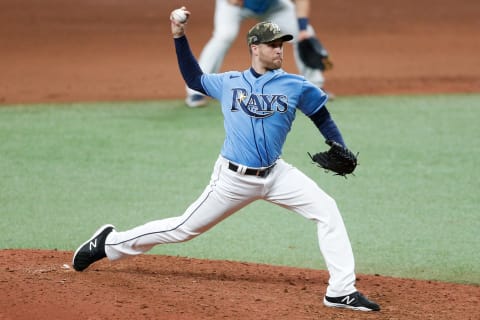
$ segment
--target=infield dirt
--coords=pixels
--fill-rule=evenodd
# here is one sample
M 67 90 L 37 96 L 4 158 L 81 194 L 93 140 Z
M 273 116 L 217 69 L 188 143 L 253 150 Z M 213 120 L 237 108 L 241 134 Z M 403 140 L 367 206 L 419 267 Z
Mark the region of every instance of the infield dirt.
M 480 319 L 479 306 L 480 289 L 478 285 L 467 285 L 386 277 L 381 275 L 358 275 L 359 288 L 384 308 L 378 313 L 362 313 L 323 307 L 321 299 L 328 279 L 325 271 L 222 261 L 213 261 L 176 257 L 146 255 L 114 264 L 102 261 L 81 274 L 69 268 L 73 250 L 68 252 L 52 250 L 0 250 L 0 319 L 249 319 L 253 317 L 259 319 Z M 165 99 L 182 99 L 185 91 L 175 58 L 168 18 L 170 10 L 185 4 L 193 13 L 187 34 L 197 57 L 212 31 L 213 1 L 101 0 L 46 0 L 38 1 L 0 0 L 0 106 L 24 103 L 94 101 L 135 101 Z M 479 0 L 461 0 L 347 1 L 313 1 L 312 21 L 333 59 L 334 69 L 326 74 L 326 89 L 339 96 L 371 94 L 480 93 L 480 40 Z M 239 37 L 226 58 L 223 69 L 243 69 L 250 63 L 243 36 L 254 21 L 249 20 L 244 23 Z M 291 49 L 287 47 L 285 70 L 295 72 Z

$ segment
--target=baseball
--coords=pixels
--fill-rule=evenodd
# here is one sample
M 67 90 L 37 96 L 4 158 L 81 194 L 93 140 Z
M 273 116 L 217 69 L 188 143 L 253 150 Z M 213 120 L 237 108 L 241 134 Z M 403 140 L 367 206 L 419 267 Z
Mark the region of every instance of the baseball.
M 176 22 L 181 23 L 185 23 L 187 20 L 187 15 L 183 9 L 177 9 L 173 11 L 172 12 L 171 16 Z

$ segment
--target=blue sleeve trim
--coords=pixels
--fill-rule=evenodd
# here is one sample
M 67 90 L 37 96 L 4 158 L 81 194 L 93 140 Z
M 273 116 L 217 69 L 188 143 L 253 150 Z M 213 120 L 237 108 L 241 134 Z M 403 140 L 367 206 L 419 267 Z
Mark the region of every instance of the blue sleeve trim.
M 335 141 L 339 143 L 346 148 L 346 145 L 340 132 L 325 105 L 317 112 L 310 116 L 309 116 L 326 140 L 331 140 Z
M 200 92 L 206 94 L 205 90 L 202 85 L 201 80 L 203 73 L 200 67 L 191 50 L 186 36 L 174 39 L 177 58 L 180 71 L 185 82 L 188 87 L 192 89 Z

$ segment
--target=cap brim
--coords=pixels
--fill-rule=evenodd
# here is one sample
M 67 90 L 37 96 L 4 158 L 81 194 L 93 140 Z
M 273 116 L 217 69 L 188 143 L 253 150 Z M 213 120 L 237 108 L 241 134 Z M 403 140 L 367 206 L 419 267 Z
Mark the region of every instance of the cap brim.
M 265 43 L 269 43 L 274 42 L 280 40 L 284 42 L 293 40 L 293 36 L 289 34 L 281 34 L 274 37 L 274 38 L 268 41 L 264 42 Z

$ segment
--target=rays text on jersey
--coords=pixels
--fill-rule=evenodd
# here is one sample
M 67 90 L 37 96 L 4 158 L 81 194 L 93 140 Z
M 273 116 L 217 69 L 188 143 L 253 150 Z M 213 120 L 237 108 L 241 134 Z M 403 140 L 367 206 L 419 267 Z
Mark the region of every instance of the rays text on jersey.
M 234 88 L 232 91 L 232 100 L 231 111 L 237 111 L 242 110 L 248 115 L 255 118 L 265 118 L 271 116 L 276 112 L 285 113 L 288 108 L 288 96 L 281 94 L 268 94 L 248 93 L 246 89 L 240 88 Z

